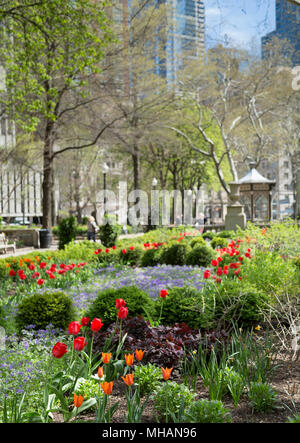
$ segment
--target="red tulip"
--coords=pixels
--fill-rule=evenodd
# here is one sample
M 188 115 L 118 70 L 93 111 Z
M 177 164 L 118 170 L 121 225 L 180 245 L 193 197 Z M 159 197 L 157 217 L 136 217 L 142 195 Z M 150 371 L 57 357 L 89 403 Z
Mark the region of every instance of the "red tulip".
M 84 337 L 78 337 L 73 340 L 73 346 L 74 350 L 78 351 L 82 351 L 83 349 L 87 344 Z
M 128 309 L 125 307 L 121 307 L 118 312 L 118 318 L 123 319 L 125 319 L 128 315 Z
M 218 264 L 218 260 L 215 260 L 215 259 L 211 261 L 212 266 L 217 266 Z
M 205 270 L 203 275 L 205 279 L 208 279 L 209 278 L 211 274 L 210 270 Z
M 89 317 L 83 317 L 81 320 L 81 325 L 83 326 L 87 326 L 89 322 Z
M 37 282 L 37 284 L 41 286 L 42 285 L 44 284 L 44 280 L 43 279 L 39 279 Z
M 160 292 L 160 297 L 162 298 L 166 298 L 167 294 L 168 296 L 168 291 L 166 289 L 162 289 Z
M 77 335 L 79 333 L 81 326 L 81 325 L 78 321 L 74 321 L 69 324 L 69 328 L 68 328 L 70 336 L 71 335 Z
M 47 263 L 45 262 L 41 262 L 40 264 L 40 268 L 43 269 L 47 266 Z
M 54 345 L 54 346 L 52 350 L 52 355 L 56 358 L 60 358 L 64 356 L 68 351 L 67 352 L 67 347 L 64 343 L 58 342 Z
M 103 324 L 100 318 L 94 318 L 94 319 L 91 323 L 91 329 L 93 332 L 97 332 L 102 328 Z
M 134 250 L 134 247 L 132 246 L 129 247 L 130 250 Z
M 119 308 L 125 307 L 126 303 L 123 299 L 116 299 L 116 309 L 121 309 Z
M 32 263 L 30 263 L 28 267 L 29 269 L 29 270 L 33 271 L 35 268 L 34 264 Z
M 16 275 L 16 271 L 15 271 L 11 269 L 9 272 L 9 276 L 12 277 Z

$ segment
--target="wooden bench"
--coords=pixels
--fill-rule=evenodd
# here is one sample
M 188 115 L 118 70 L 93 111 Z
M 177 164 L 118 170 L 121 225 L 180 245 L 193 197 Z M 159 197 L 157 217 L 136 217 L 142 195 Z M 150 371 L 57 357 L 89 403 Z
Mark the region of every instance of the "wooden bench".
M 4 233 L 0 233 L 0 254 L 5 254 L 9 251 L 13 251 L 15 254 L 16 248 L 15 242 L 10 244 L 9 244 L 7 239 Z

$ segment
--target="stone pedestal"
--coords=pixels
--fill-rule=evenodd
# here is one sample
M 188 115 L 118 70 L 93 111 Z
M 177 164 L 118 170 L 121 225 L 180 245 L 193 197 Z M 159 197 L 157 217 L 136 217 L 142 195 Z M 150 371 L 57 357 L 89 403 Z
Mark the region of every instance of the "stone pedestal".
M 239 183 L 232 182 L 230 185 L 231 194 L 230 195 L 231 204 L 227 206 L 227 213 L 225 219 L 225 230 L 236 230 L 238 225 L 241 229 L 246 229 L 246 216 L 244 212 L 244 208 L 238 201 L 240 196 L 239 191 L 239 187 L 240 187 Z

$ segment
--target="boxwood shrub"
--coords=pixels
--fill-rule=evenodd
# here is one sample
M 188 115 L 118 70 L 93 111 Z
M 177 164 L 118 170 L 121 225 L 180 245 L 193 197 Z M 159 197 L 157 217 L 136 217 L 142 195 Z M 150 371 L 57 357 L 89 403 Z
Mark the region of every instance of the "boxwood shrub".
M 161 324 L 169 326 L 172 326 L 176 323 L 184 323 L 192 329 L 196 330 L 209 327 L 212 321 L 214 313 L 213 306 L 211 300 L 205 300 L 202 296 L 200 292 L 193 288 L 186 287 L 180 288 L 174 287 L 168 291 L 167 297 L 163 299 L 158 299 L 155 306 L 156 310 L 156 316 L 158 317 L 160 313 L 162 303 L 163 303 L 162 310 Z
M 159 264 L 173 265 L 173 266 L 177 265 L 182 266 L 186 264 L 186 260 L 188 255 L 191 250 L 191 246 L 189 244 L 181 242 L 172 242 L 167 245 L 162 247 L 159 262 L 161 263 Z
M 149 295 L 140 289 L 134 286 L 125 287 L 116 289 L 109 289 L 99 292 L 97 297 L 93 302 L 84 315 L 92 319 L 96 317 L 101 319 L 104 324 L 103 329 L 105 330 L 112 323 L 116 321 L 118 310 L 117 312 L 115 301 L 120 298 L 125 300 L 128 311 L 128 317 L 134 317 L 140 315 L 145 317 L 145 312 L 143 308 L 145 308 L 150 315 L 154 315 L 154 301 L 149 296 Z
M 229 243 L 227 238 L 222 238 L 217 236 L 213 238 L 210 244 L 210 245 L 213 249 L 220 248 L 224 248 L 228 247 L 228 243 Z
M 35 329 L 45 329 L 50 324 L 59 329 L 66 330 L 70 322 L 73 320 L 75 312 L 71 298 L 63 292 L 47 292 L 40 294 L 35 294 L 31 296 L 25 296 L 21 302 L 19 303 L 16 318 L 17 329 L 21 332 L 26 326 L 34 325 Z
M 186 263 L 187 265 L 196 266 L 208 266 L 211 262 L 211 261 L 215 256 L 215 251 L 210 247 L 206 245 L 198 245 L 200 246 L 195 246 L 188 254 L 186 258 Z

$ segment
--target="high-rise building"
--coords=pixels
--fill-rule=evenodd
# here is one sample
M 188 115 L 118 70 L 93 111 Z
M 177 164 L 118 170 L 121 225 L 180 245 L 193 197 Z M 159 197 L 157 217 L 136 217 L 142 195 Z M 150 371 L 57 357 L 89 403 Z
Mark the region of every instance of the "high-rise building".
M 188 59 L 196 59 L 204 56 L 205 50 L 205 12 L 204 1 L 200 0 L 159 0 L 158 3 L 166 3 L 168 8 L 169 20 L 170 26 L 165 35 L 165 63 L 160 63 L 160 74 L 165 76 L 171 82 L 176 81 L 177 76 L 177 72 L 184 68 L 185 64 Z
M 293 66 L 300 65 L 300 6 L 286 0 L 276 0 L 276 30 L 273 31 L 262 37 L 262 57 L 265 58 L 268 56 L 268 44 L 275 36 L 281 40 L 285 39 L 289 44 L 291 48 L 291 59 Z

